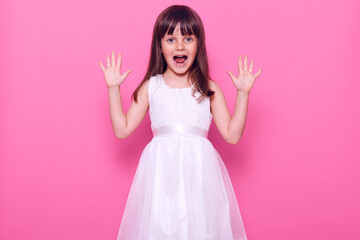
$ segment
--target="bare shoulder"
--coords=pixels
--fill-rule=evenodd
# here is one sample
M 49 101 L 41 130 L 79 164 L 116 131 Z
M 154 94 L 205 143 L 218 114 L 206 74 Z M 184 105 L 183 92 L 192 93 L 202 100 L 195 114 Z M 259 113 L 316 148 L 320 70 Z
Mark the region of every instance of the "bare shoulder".
M 215 95 L 217 94 L 215 93 L 222 93 L 222 91 L 219 85 L 219 84 L 212 80 L 209 80 L 209 86 L 210 90 L 211 90 L 215 92 L 214 96 Z

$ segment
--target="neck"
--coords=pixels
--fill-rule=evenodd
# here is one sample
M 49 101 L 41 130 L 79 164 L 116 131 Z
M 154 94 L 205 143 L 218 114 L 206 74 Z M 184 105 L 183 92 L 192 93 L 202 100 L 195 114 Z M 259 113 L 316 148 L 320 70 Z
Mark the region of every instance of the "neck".
M 170 82 L 175 82 L 179 84 L 177 85 L 185 85 L 190 84 L 191 86 L 191 80 L 189 78 L 189 72 L 187 71 L 186 73 L 182 74 L 178 74 L 168 70 L 168 68 L 163 74 L 163 78 L 164 78 Z

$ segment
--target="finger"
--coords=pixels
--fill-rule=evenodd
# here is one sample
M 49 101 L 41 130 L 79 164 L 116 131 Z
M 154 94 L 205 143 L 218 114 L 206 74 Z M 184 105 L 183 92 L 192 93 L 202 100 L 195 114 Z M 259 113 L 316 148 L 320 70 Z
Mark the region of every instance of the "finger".
M 261 68 L 255 75 L 255 79 L 256 78 L 261 74 L 262 70 Z
M 244 70 L 247 71 L 248 69 L 248 64 L 247 59 L 248 61 L 247 56 L 248 55 L 245 55 L 244 66 Z
M 121 52 L 120 54 L 119 52 L 118 57 L 116 68 L 120 70 L 121 64 Z
M 241 75 L 244 71 L 242 64 L 242 58 L 243 57 L 239 56 L 239 72 Z
M 119 53 L 118 58 L 117 67 L 119 70 L 120 71 L 122 61 L 122 57 L 121 53 Z
M 110 68 L 110 59 L 108 54 L 107 57 L 107 67 Z
M 250 73 L 252 73 L 253 67 L 253 60 L 251 60 L 249 70 Z
M 112 65 L 110 66 L 115 66 L 115 53 L 116 52 L 112 51 Z
M 100 66 L 103 72 L 104 71 L 106 70 L 101 61 L 100 62 Z
M 126 71 L 123 75 L 124 75 L 124 80 L 130 73 L 131 71 L 132 73 L 132 70 L 130 69 Z

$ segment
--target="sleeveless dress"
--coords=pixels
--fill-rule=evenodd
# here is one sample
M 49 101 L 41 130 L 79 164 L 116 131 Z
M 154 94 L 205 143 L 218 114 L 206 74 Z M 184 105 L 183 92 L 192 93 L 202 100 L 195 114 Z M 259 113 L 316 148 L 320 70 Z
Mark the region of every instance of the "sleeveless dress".
M 207 137 L 212 118 L 209 97 L 198 103 L 195 98 L 201 94 L 197 92 L 192 96 L 193 86 L 186 88 L 170 88 L 163 80 L 161 73 L 150 78 L 148 92 L 151 126 L 154 136 L 143 150 L 128 196 L 118 235 L 117 240 L 247 240 L 247 238 L 231 181 L 223 161 Z

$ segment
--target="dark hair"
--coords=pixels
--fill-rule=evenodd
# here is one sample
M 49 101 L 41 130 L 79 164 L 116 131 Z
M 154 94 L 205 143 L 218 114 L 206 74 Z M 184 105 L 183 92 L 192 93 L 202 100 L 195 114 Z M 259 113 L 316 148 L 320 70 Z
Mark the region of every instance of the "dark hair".
M 214 92 L 210 90 L 209 85 L 209 78 L 210 80 L 208 62 L 205 44 L 205 33 L 202 21 L 198 14 L 194 10 L 187 6 L 181 5 L 172 5 L 161 12 L 156 21 L 153 30 L 150 59 L 147 71 L 143 79 L 139 85 L 134 91 L 132 96 L 136 103 L 138 93 L 142 85 L 151 77 L 165 72 L 167 68 L 167 64 L 161 52 L 161 38 L 163 38 L 166 33 L 172 34 L 179 22 L 180 24 L 181 35 L 194 35 L 198 38 L 197 54 L 193 63 L 189 70 L 189 76 L 193 81 L 194 89 L 202 94 L 200 95 L 198 100 L 199 102 L 206 97 L 213 96 Z

